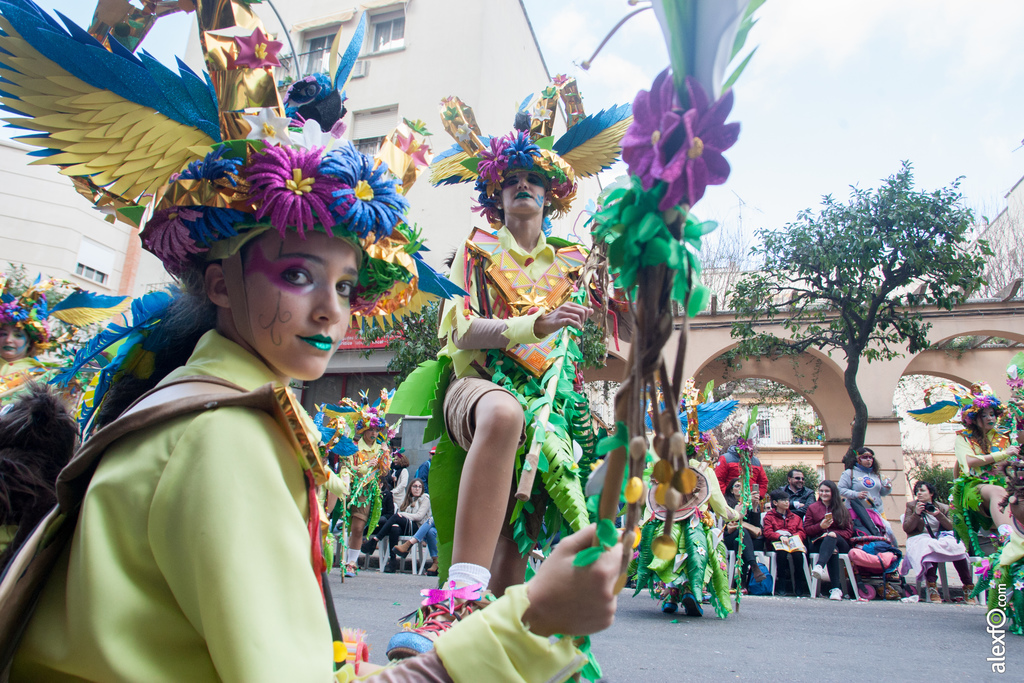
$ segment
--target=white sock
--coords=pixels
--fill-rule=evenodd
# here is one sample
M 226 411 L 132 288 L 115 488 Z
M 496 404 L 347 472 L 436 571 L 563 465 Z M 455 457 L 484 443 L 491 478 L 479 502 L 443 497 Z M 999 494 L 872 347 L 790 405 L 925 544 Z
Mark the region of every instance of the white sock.
M 468 563 L 458 563 L 452 565 L 448 573 L 448 581 L 455 581 L 459 586 L 464 585 L 480 583 L 485 589 L 488 587 L 491 576 L 490 571 L 486 568 L 479 565 Z
M 358 549 L 347 548 L 347 563 L 354 564 L 357 562 L 361 551 Z

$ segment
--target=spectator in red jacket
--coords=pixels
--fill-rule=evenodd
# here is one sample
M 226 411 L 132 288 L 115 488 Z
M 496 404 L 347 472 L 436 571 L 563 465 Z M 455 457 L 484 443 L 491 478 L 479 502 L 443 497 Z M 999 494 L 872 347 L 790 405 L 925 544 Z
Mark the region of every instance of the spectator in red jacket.
M 829 597 L 834 600 L 843 600 L 843 589 L 841 584 L 839 554 L 848 552 L 850 548 L 849 541 L 854 533 L 852 518 L 850 513 L 843 502 L 836 483 L 824 479 L 818 487 L 818 500 L 807 508 L 803 523 L 805 533 L 811 544 L 811 551 L 818 553 L 817 561 L 811 571 L 812 576 L 819 581 L 823 580 L 825 568 L 827 566 L 831 589 Z
M 741 466 L 739 452 L 735 445 L 729 447 L 721 457 L 715 469 L 715 473 L 724 494 L 727 494 L 727 483 L 741 475 Z M 751 480 L 750 484 L 752 488 L 756 485 L 762 500 L 766 500 L 768 493 L 768 479 L 757 457 L 752 454 L 750 472 Z
M 775 595 L 809 595 L 810 591 L 803 570 L 806 560 L 805 552 L 796 551 L 792 552 L 775 549 L 775 542 L 784 541 L 786 537 L 796 537 L 806 546 L 806 538 L 800 516 L 790 510 L 790 494 L 784 487 L 771 491 L 770 498 L 772 507 L 762 520 L 762 528 L 766 550 L 776 552 L 777 582 Z

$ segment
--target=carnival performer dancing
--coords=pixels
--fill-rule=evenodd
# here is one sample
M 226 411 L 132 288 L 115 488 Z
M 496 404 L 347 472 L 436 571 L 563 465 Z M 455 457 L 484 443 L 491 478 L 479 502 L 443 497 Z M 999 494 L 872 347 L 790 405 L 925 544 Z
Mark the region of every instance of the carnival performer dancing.
M 692 437 L 687 445 L 690 466 L 696 476 L 697 485 L 692 494 L 684 496 L 673 516 L 672 529 L 665 530 L 666 508 L 662 502 L 669 486 L 660 480 L 657 464 L 649 476 L 650 485 L 647 496 L 648 518 L 640 530 L 638 551 L 631 563 L 630 572 L 637 582 L 634 596 L 646 588 L 660 603 L 661 612 L 676 614 L 681 603 L 686 616 L 702 617 L 705 589 L 718 617 L 725 619 L 732 610 L 727 573 L 727 553 L 716 515 L 725 523 L 742 521 L 742 503 L 735 509 L 728 506 L 713 468 L 720 458 L 720 450 L 711 430 L 727 418 L 737 406 L 737 401 L 703 402 L 692 380 L 687 380 L 684 397 L 684 409 L 689 406 L 680 416 L 689 427 Z
M 188 70 L 179 76 L 123 45 L 110 52 L 78 26 L 67 32 L 29 0 L 0 2 L 0 62 L 18 64 L 0 98 L 26 116 L 46 116 L 46 128 L 62 134 L 31 138 L 49 150 L 45 159 L 88 182 L 107 182 L 92 197 L 128 219 L 152 212 L 141 238 L 181 283 L 182 292 L 165 306 L 140 306 L 130 329 L 110 327 L 76 357 L 71 373 L 120 340 L 122 354 L 103 369 L 109 390 L 96 397 L 95 431 L 61 476 L 58 507 L 17 554 L 4 578 L 0 667 L 14 680 L 167 680 L 336 681 L 335 665 L 346 647 L 328 618 L 335 605 L 325 582 L 316 489 L 325 479 L 317 445 L 320 433 L 287 388 L 292 379 L 314 381 L 324 373 L 353 313 L 401 317 L 417 287 L 437 274 L 412 260 L 417 242 L 401 219 L 407 204 L 382 166 L 309 120 L 302 131 L 290 131 L 269 65 L 280 45 L 270 41 L 246 1 L 197 2 L 197 16 L 213 90 Z M 594 530 L 565 539 L 528 587 L 518 587 L 438 640 L 435 651 L 391 669 L 377 680 L 565 680 L 586 661 L 570 639 L 548 639 L 555 633 L 581 635 L 608 627 L 614 612 L 615 553 L 582 571 L 572 567 L 573 552 L 594 542 Z M 67 143 L 78 136 L 90 136 L 86 147 Z M 22 102 L 13 93 L 46 93 Z M 351 680 L 354 672 L 342 668 L 339 680 Z M 156 11 L 127 6 L 131 15 Z M 103 28 L 101 41 L 118 39 Z
M 578 390 L 576 362 L 583 356 L 565 330 L 580 331 L 593 310 L 592 288 L 582 281 L 587 252 L 582 246 L 546 236 L 550 219 L 566 215 L 576 194 L 576 178 L 592 175 L 616 160 L 619 140 L 631 120 L 628 105 L 584 117 L 574 78 L 557 77 L 528 112 L 523 108 L 516 117 L 516 131 L 483 141 L 471 109 L 455 96 L 442 101 L 442 123 L 459 144 L 434 159 L 432 181 L 436 184 L 475 182 L 479 193 L 477 210 L 490 222 L 491 233 L 476 228 L 454 258 L 450 280 L 469 293 L 444 303 L 438 332 L 445 341 L 438 361 L 422 365 L 399 389 L 391 410 L 400 414 L 431 414 L 444 433 L 432 462 L 430 481 L 439 545 L 441 576 L 458 586 L 479 585 L 499 596 L 524 580 L 527 554 L 538 544 L 545 549 L 563 527 L 577 531 L 589 522 L 571 442 L 587 442 L 577 431 L 589 429 L 589 406 Z M 462 601 L 449 610 L 428 605 L 408 622 L 409 629 L 392 639 L 388 655 L 396 659 L 430 649 L 436 635 L 486 602 Z M 567 132 L 557 142 L 550 136 L 560 97 L 569 113 Z M 559 514 L 547 510 L 549 498 Z M 586 139 L 592 146 L 578 147 Z
M 1007 429 L 997 429 L 999 421 L 1006 409 L 986 383 L 975 383 L 968 392 L 956 385 L 942 385 L 954 394 L 955 400 L 939 401 L 923 409 L 908 411 L 912 417 L 928 424 L 938 424 L 952 419 L 958 411 L 964 428 L 957 433 L 954 450 L 957 461 L 958 475 L 954 482 L 950 498 L 953 526 L 957 535 L 974 555 L 987 554 L 992 549 L 984 550 L 989 544 L 979 540 L 979 535 L 988 531 L 991 538 L 998 536 L 993 531 L 1010 522 L 1010 515 L 998 506 L 1006 496 L 1005 476 L 998 464 L 1019 454 L 1019 446 L 1011 443 L 1011 437 L 1016 441 L 1016 424 Z
M 58 365 L 54 362 L 44 362 L 40 357 L 44 352 L 57 350 L 72 341 L 72 334 L 55 336 L 51 328 L 50 317 L 72 327 L 81 327 L 110 318 L 130 306 L 131 297 L 100 295 L 83 289 L 69 282 L 53 279 L 43 280 L 38 276 L 35 282 L 16 296 L 9 291 L 11 283 L 5 275 L 0 274 L 0 401 L 5 403 L 30 380 L 44 382 L 54 375 Z M 71 292 L 55 305 L 49 305 L 49 300 L 60 290 Z

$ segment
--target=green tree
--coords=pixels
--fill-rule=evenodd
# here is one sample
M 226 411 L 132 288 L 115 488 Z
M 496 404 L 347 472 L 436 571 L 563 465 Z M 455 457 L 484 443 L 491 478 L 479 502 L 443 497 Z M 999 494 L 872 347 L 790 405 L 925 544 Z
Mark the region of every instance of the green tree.
M 791 467 L 779 467 L 765 466 L 764 468 L 768 482 L 768 486 L 769 492 L 782 487 L 788 484 L 788 473 L 791 469 L 796 468 L 803 472 L 805 478 L 804 487 L 815 491 L 818 487 L 820 482 L 818 476 L 817 471 L 814 467 L 804 464 L 799 464 Z
M 747 357 L 802 352 L 811 347 L 844 352 L 846 360 L 844 384 L 855 411 L 851 447 L 862 447 L 867 427 L 868 411 L 857 382 L 860 363 L 901 356 L 904 344 L 912 354 L 928 348 L 929 323 L 925 323 L 918 307 L 929 305 L 948 310 L 982 286 L 985 257 L 992 254 L 986 242 L 980 241 L 971 248 L 969 234 L 972 212 L 963 205 L 958 179 L 948 187 L 931 192 L 915 190 L 911 163 L 904 162 L 901 170 L 874 190 L 852 189 L 850 200 L 844 204 L 827 195 L 818 214 L 806 210 L 782 230 L 759 230 L 760 245 L 751 252 L 764 261 L 762 269 L 748 275 L 737 284 L 730 302 L 737 315 L 731 334 L 740 340 L 740 353 Z M 788 332 L 785 339 L 757 330 L 760 325 L 775 322 Z

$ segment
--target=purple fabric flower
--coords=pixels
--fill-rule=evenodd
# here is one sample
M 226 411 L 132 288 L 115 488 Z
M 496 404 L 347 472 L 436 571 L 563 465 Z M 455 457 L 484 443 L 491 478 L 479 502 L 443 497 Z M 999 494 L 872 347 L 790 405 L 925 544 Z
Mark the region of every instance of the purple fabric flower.
M 323 147 L 310 150 L 279 146 L 269 146 L 262 152 L 255 155 L 247 171 L 247 179 L 251 185 L 251 196 L 260 206 L 255 217 L 260 220 L 269 215 L 271 223 L 282 236 L 293 226 L 303 238 L 306 229 L 314 229 L 318 220 L 329 236 L 333 236 L 331 229 L 335 222 L 329 208 L 334 192 L 342 188 L 342 184 L 337 180 L 321 173 L 319 169 Z
M 728 177 L 731 167 L 721 154 L 736 142 L 740 128 L 738 123 L 724 123 L 733 106 L 733 95 L 731 90 L 715 103 L 710 105 L 707 95 L 695 79 L 687 77 L 686 81 L 692 108 L 681 115 L 669 70 L 664 70 L 656 79 L 650 92 L 641 91 L 633 103 L 634 121 L 623 140 L 623 157 L 629 167 L 630 173 L 639 177 L 645 190 L 649 190 L 660 180 L 669 186 L 659 205 L 661 211 L 683 203 L 693 205 L 702 198 L 708 185 L 723 184 Z
M 490 150 L 481 153 L 478 168 L 479 178 L 486 182 L 501 182 L 503 173 L 508 167 L 508 159 L 503 152 L 508 140 L 504 138 L 492 137 L 490 140 Z
M 188 264 L 190 255 L 206 251 L 195 242 L 185 221 L 194 221 L 202 219 L 202 214 L 197 210 L 175 207 L 157 212 L 146 227 L 145 247 L 159 258 L 171 274 L 180 274 Z

